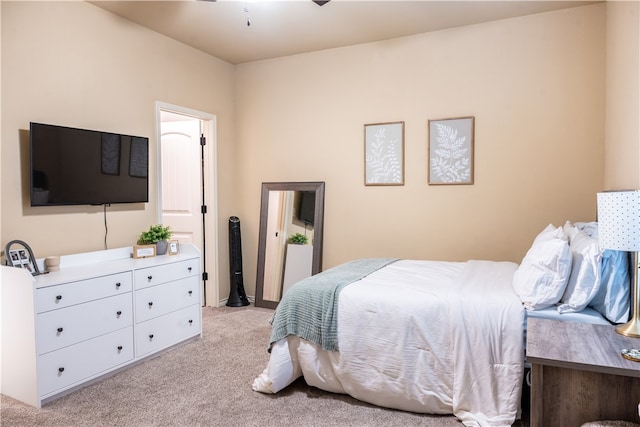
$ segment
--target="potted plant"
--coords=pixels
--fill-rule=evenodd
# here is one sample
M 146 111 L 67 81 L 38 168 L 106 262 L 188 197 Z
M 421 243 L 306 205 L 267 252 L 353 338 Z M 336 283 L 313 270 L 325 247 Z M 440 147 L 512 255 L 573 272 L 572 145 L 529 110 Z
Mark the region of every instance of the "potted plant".
M 295 233 L 288 238 L 288 243 L 293 244 L 304 245 L 308 243 L 308 238 L 306 235 L 299 233 Z
M 149 230 L 142 232 L 139 237 L 137 243 L 143 245 L 148 245 L 152 244 L 156 245 L 156 254 L 161 255 L 165 254 L 167 249 L 167 241 L 172 235 L 172 231 L 169 226 L 164 226 L 160 224 L 150 226 Z

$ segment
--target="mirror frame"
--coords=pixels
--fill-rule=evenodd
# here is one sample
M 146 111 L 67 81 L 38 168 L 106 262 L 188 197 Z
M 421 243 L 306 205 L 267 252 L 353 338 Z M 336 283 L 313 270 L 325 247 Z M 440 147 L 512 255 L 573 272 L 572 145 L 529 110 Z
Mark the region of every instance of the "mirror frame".
M 269 198 L 269 191 L 315 191 L 314 234 L 312 268 L 312 275 L 319 273 L 322 268 L 323 226 L 324 202 L 324 196 L 325 182 L 266 182 L 262 183 L 260 216 L 256 284 L 255 306 L 259 307 L 275 309 L 280 301 L 263 300 L 264 283 L 267 218 Z

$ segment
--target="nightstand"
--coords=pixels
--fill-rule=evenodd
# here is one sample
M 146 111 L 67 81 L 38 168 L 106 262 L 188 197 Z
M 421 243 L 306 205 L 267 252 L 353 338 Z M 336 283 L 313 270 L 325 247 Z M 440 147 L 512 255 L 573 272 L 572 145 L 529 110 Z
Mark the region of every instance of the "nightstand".
M 639 422 L 638 407 L 640 400 L 640 363 L 627 360 L 620 355 L 621 348 L 640 348 L 640 339 L 627 337 L 617 334 L 613 326 L 529 318 L 527 328 L 527 359 L 531 364 L 531 427 L 579 427 L 583 422 L 611 419 Z

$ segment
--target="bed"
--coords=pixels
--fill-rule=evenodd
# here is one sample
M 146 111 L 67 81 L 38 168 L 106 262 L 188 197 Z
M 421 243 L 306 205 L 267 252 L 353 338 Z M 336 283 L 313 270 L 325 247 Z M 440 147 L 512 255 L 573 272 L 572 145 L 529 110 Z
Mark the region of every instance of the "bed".
M 521 263 L 474 260 L 458 262 L 376 258 L 352 261 L 298 282 L 284 295 L 272 319 L 272 332 L 269 344 L 270 359 L 266 368 L 253 382 L 253 390 L 265 393 L 278 393 L 302 375 L 309 385 L 331 392 L 348 394 L 359 400 L 380 406 L 421 413 L 453 414 L 466 426 L 511 426 L 519 416 L 524 371 L 526 363 L 525 349 L 526 319 L 532 315 L 591 322 L 612 322 L 607 317 L 624 316 L 624 256 L 619 257 L 621 264 L 614 268 L 602 261 L 611 257 L 592 247 L 597 244 L 597 229 L 567 223 L 564 227 L 549 226 L 538 235 Z M 583 234 L 589 237 L 590 254 L 585 255 Z M 618 292 L 607 288 L 613 283 L 622 289 Z

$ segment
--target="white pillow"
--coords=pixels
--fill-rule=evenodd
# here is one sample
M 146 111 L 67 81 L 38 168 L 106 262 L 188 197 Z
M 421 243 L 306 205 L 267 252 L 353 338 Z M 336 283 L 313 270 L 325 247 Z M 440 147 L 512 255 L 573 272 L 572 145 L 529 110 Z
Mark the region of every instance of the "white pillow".
M 599 244 L 598 239 L 591 237 L 584 231 L 580 230 L 575 227 L 565 225 L 564 231 L 569 236 L 569 244 L 572 255 L 572 268 L 567 287 L 561 299 L 562 304 L 558 306 L 558 313 L 579 312 L 589 304 L 597 293 L 600 287 L 600 264 L 602 253 Z
M 577 222 L 574 224 L 576 228 L 583 231 L 588 235 L 591 237 L 598 238 L 598 226 L 597 222 Z
M 551 306 L 559 302 L 566 288 L 571 271 L 572 257 L 568 243 L 562 227 L 554 227 L 550 223 L 536 238 L 515 273 L 513 279 L 513 288 L 519 296 L 525 308 L 529 310 L 537 310 Z

